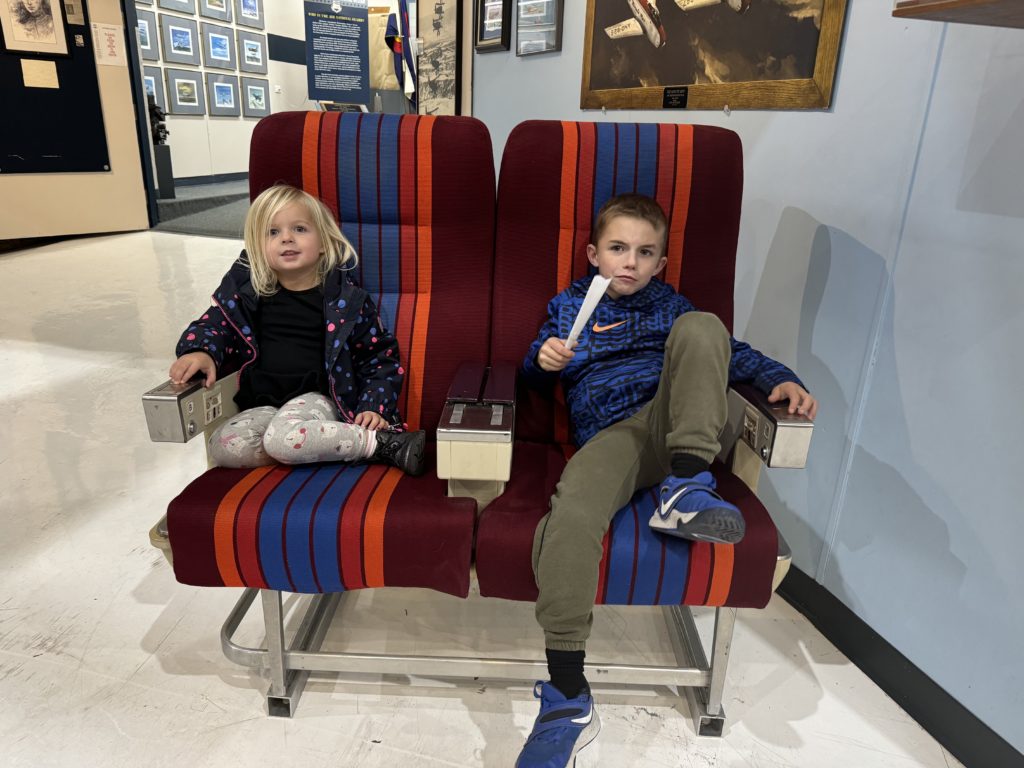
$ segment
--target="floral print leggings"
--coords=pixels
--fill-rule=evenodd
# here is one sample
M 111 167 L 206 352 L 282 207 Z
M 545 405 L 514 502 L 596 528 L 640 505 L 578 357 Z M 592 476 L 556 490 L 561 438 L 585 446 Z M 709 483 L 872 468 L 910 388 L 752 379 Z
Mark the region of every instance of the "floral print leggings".
M 376 449 L 376 432 L 353 424 L 341 422 L 335 405 L 324 395 L 314 392 L 301 395 L 290 400 L 279 409 L 269 406 L 257 407 L 240 412 L 223 423 L 209 438 L 209 454 L 216 466 L 232 468 L 251 468 L 275 463 L 298 464 L 332 461 L 357 461 L 371 457 Z

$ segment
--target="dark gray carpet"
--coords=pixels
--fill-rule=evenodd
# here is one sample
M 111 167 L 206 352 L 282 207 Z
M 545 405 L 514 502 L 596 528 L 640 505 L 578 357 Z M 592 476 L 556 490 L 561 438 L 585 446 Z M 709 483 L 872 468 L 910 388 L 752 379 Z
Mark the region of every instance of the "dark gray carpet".
M 245 218 L 249 205 L 248 195 L 243 198 L 186 215 L 178 216 L 169 220 L 158 223 L 153 229 L 160 231 L 241 239 Z

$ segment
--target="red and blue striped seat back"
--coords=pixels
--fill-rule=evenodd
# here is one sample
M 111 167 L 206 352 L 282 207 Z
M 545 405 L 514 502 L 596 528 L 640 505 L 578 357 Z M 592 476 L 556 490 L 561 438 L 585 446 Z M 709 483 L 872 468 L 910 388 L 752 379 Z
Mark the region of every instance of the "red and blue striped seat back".
M 302 188 L 320 198 L 333 212 L 361 258 L 353 278 L 374 296 L 385 324 L 398 339 L 407 374 L 399 408 L 410 428 L 435 429 L 451 379 L 462 360 L 488 360 L 494 228 L 495 181 L 490 136 L 484 124 L 472 118 L 347 113 L 287 112 L 263 119 L 253 132 L 250 160 L 250 197 L 281 181 Z
M 624 193 L 644 193 L 658 200 L 668 217 L 667 267 L 661 276 L 704 310 L 716 313 L 727 327 L 732 329 L 734 273 L 743 181 L 742 152 L 738 136 L 729 130 L 704 125 L 527 121 L 514 128 L 505 146 L 499 178 L 493 321 L 492 360 L 520 360 L 543 322 L 548 301 L 591 268 L 585 254 L 596 212 L 611 196 Z M 517 433 L 526 439 L 566 439 L 563 418 L 552 419 L 542 402 L 533 401 L 528 418 L 517 422 Z

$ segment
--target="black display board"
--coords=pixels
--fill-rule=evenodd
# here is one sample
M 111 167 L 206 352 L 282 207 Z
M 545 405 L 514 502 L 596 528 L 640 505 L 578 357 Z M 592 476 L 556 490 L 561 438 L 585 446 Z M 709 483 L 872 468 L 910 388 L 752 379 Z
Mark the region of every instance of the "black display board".
M 68 56 L 47 56 L 10 52 L 0 43 L 0 97 L 3 116 L 0 120 L 0 174 L 92 172 L 110 171 L 109 159 L 89 20 L 86 14 L 85 25 L 67 24 Z M 21 59 L 49 60 L 56 64 L 58 88 L 25 88 Z

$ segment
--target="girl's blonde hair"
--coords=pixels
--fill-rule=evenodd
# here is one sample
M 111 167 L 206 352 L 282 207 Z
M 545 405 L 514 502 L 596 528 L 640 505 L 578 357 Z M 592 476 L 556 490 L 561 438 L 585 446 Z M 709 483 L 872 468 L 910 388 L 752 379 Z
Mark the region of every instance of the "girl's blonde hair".
M 320 238 L 324 250 L 317 266 L 317 284 L 322 285 L 327 274 L 338 266 L 354 268 L 358 261 L 358 256 L 354 248 L 343 234 L 331 213 L 320 200 L 304 191 L 289 185 L 279 184 L 264 190 L 252 203 L 247 214 L 244 229 L 244 243 L 248 259 L 253 287 L 258 296 L 268 296 L 276 293 L 279 287 L 277 276 L 270 267 L 265 252 L 265 246 L 274 216 L 285 207 L 296 203 L 304 205 Z

